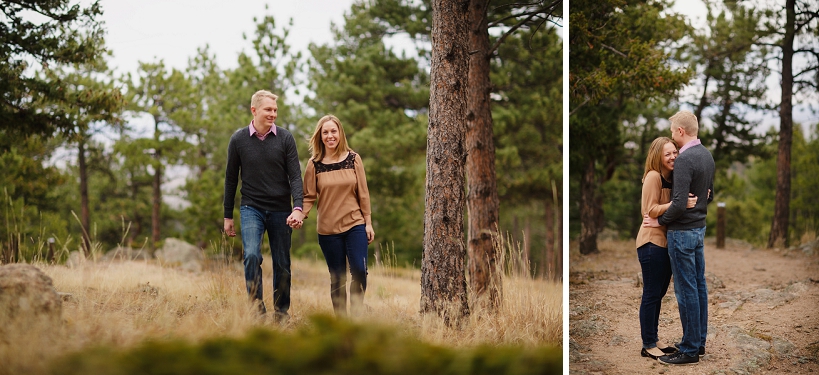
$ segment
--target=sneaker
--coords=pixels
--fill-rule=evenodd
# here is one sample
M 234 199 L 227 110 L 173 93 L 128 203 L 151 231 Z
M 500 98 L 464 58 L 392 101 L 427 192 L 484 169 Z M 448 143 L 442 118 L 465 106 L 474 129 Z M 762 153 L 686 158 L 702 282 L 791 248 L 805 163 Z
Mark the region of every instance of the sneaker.
M 699 357 L 696 355 L 690 356 L 680 352 L 670 355 L 658 357 L 658 361 L 664 364 L 669 365 L 686 365 L 695 364 L 699 362 Z
M 705 355 L 705 347 L 703 346 L 698 348 L 698 355 L 701 356 Z M 675 343 L 674 345 L 675 351 L 676 352 L 679 348 L 679 343 Z
M 678 349 L 674 347 L 665 347 L 663 348 L 659 348 L 663 353 L 668 354 L 673 354 L 679 351 L 678 350 Z

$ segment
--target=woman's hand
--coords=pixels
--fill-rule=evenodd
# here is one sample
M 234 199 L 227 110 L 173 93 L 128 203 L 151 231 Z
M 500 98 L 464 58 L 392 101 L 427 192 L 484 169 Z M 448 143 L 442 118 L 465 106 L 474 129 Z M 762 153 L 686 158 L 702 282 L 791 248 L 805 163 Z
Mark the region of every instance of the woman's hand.
M 690 192 L 688 197 L 687 204 L 686 208 L 690 209 L 695 207 L 698 200 L 698 197 L 694 195 L 691 193 Z
M 371 224 L 366 224 L 365 229 L 368 241 L 368 244 L 371 244 L 373 242 L 375 234 L 374 230 Z

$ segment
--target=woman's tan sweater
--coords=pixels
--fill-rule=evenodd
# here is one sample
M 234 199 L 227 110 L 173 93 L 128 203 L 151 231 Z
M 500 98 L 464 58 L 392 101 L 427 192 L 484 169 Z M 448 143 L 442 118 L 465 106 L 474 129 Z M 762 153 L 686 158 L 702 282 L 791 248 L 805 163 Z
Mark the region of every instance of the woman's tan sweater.
M 665 183 L 666 187 L 663 187 L 663 179 L 660 173 L 656 171 L 649 171 L 644 180 L 642 189 L 641 210 L 641 214 L 648 214 L 651 218 L 656 218 L 660 216 L 667 210 L 670 205 L 671 197 L 671 183 L 667 181 Z M 637 235 L 636 243 L 637 249 L 649 242 L 661 247 L 667 247 L 666 227 L 664 226 L 653 228 L 649 228 L 641 226 Z
M 348 156 L 339 163 L 326 164 L 310 160 L 307 164 L 304 180 L 304 198 L 303 213 L 307 216 L 314 205 L 318 209 L 317 232 L 322 235 L 338 234 L 345 232 L 354 226 L 370 222 L 371 212 L 370 199 L 363 164 L 359 155 L 351 151 Z

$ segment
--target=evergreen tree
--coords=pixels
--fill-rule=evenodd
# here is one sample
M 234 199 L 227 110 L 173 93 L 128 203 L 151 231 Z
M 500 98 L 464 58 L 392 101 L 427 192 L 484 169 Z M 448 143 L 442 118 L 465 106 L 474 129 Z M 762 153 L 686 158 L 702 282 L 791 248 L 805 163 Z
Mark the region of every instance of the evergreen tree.
M 603 228 L 605 218 L 602 208 L 601 185 L 612 178 L 624 145 L 619 128 L 623 110 L 629 101 L 643 101 L 672 94 L 689 80 L 690 73 L 682 69 L 676 69 L 669 62 L 670 56 L 662 49 L 683 37 L 687 31 L 680 16 L 668 13 L 668 5 L 665 1 L 648 2 L 624 0 L 574 2 L 570 8 L 570 84 L 570 171 L 579 181 L 579 205 L 581 228 L 579 239 L 580 253 L 585 254 L 597 252 L 597 235 Z
M 380 238 L 376 252 L 392 248 L 399 259 L 408 262 L 419 258 L 422 249 L 423 227 L 422 214 L 423 210 L 424 150 L 429 99 L 429 78 L 416 59 L 401 55 L 386 46 L 383 39 L 389 35 L 388 27 L 373 20 L 372 9 L 365 4 L 355 3 L 345 18 L 345 24 L 334 28 L 334 45 L 310 45 L 311 59 L 309 74 L 309 87 L 316 95 L 304 100 L 315 112 L 315 119 L 327 113 L 335 114 L 343 122 L 351 147 L 360 153 L 366 166 L 369 187 L 373 205 L 373 223 Z M 305 130 L 311 134 L 316 123 L 305 122 Z
M 98 94 L 89 97 L 66 95 L 69 83 L 48 72 L 64 65 L 81 64 L 92 61 L 104 53 L 103 37 L 104 31 L 98 18 L 102 13 L 99 3 L 95 2 L 86 8 L 76 4 L 72 5 L 69 0 L 43 0 L 17 1 L 1 0 L 0 5 L 4 16 L 0 22 L 0 131 L 49 135 L 56 130 L 69 134 L 75 127 L 69 113 L 72 107 L 79 107 L 91 112 L 100 112 L 96 107 L 105 104 L 105 100 L 100 101 Z M 35 22 L 29 19 L 31 13 L 45 17 L 43 22 Z M 47 74 L 30 74 L 34 70 L 43 71 Z

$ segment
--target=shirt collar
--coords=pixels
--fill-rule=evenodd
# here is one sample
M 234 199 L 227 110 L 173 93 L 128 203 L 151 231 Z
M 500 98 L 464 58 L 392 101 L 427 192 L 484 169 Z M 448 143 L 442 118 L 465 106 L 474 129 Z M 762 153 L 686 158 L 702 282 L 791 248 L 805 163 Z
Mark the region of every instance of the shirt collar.
M 271 132 L 274 136 L 277 135 L 276 126 L 277 125 L 273 124 L 267 133 L 260 135 L 256 135 L 258 133 L 257 132 L 254 126 L 254 120 L 252 120 L 249 126 L 249 133 L 250 137 L 255 135 L 260 138 L 262 140 L 264 140 Z
M 695 140 L 690 141 L 683 146 L 679 151 L 680 154 L 686 150 L 694 146 L 698 145 L 702 144 L 701 143 L 700 139 L 693 139 Z

